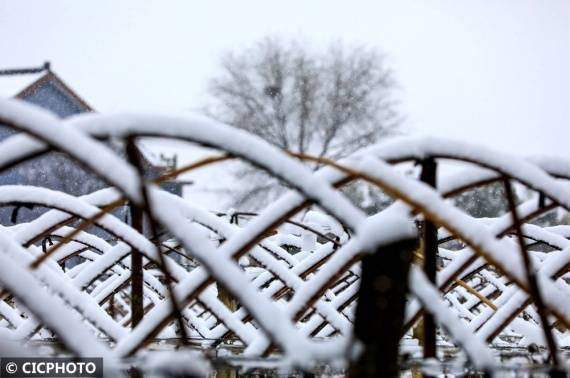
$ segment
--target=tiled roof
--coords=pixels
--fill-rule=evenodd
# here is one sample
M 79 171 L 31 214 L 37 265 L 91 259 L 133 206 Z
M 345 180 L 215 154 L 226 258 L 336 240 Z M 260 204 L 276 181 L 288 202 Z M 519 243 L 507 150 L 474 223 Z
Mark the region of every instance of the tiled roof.
M 56 86 L 60 91 L 64 92 L 66 96 L 80 107 L 83 111 L 93 111 L 93 109 L 79 96 L 58 76 L 51 70 L 49 62 L 45 62 L 42 66 L 30 68 L 20 68 L 0 69 L 0 96 L 5 97 L 12 97 L 25 98 L 31 95 L 38 89 L 44 85 L 49 83 Z

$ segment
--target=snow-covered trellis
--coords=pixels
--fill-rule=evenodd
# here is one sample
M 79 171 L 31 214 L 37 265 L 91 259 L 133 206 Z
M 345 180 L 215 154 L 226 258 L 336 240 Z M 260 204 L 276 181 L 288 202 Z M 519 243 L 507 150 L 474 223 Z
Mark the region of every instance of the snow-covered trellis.
M 421 238 L 408 278 L 409 290 L 403 332 L 403 348 L 417 344 L 413 330 L 426 312 L 424 346 L 454 345 L 463 350 L 472 367 L 483 370 L 495 369 L 499 361 L 492 347 L 542 345 L 550 354 L 549 363 L 563 368 L 566 358 L 559 352 L 570 345 L 570 288 L 567 281 L 570 262 L 570 226 L 541 227 L 531 222 L 552 209 L 570 209 L 570 159 L 521 159 L 479 146 L 443 139 L 404 137 L 366 148 L 343 160 L 335 161 L 278 150 L 255 136 L 201 117 L 86 114 L 62 121 L 44 110 L 13 100 L 0 100 L 0 123 L 21 132 L 0 142 L 0 171 L 55 149 L 64 152 L 107 182 L 110 187 L 79 198 L 39 187 L 0 186 L 0 206 L 34 205 L 50 209 L 32 222 L 0 227 L 0 351 L 21 350 L 22 341 L 35 354 L 34 341 L 56 338 L 68 353 L 80 356 L 104 356 L 109 370 L 132 363 L 144 369 L 189 368 L 196 374 L 206 374 L 208 352 L 231 344 L 233 353 L 250 358 L 276 356 L 287 365 L 309 368 L 317 362 L 330 365 L 353 358 L 358 351 L 351 339 L 364 256 L 406 238 Z M 243 159 L 285 182 L 292 190 L 258 214 L 216 214 L 160 189 L 157 184 L 194 169 L 201 169 L 231 159 Z M 140 137 L 175 138 L 214 148 L 224 152 L 145 182 L 135 159 L 124 160 L 100 141 L 112 138 L 132 143 Z M 498 181 L 506 186 L 510 212 L 494 219 L 475 219 L 453 206 L 449 199 L 467 190 Z M 367 216 L 336 189 L 359 179 L 390 195 L 396 202 L 375 215 Z M 131 328 L 131 259 L 132 252 L 143 254 L 143 319 Z M 113 209 L 128 203 L 147 214 L 152 231 L 145 234 L 111 214 Z M 527 201 L 516 204 L 511 191 L 515 183 L 537 193 Z M 162 340 L 183 344 L 187 347 L 167 355 L 156 350 Z M 419 178 L 402 172 L 397 165 L 417 162 L 423 171 Z M 461 162 L 463 169 L 445 176 L 438 173 L 447 161 Z M 204 362 L 188 364 L 178 355 L 188 349 L 195 350 L 192 361 Z M 318 162 L 324 167 L 313 173 L 299 160 Z M 79 255 L 81 263 L 65 270 L 65 260 Z M 107 240 L 92 232 L 93 224 L 112 236 Z M 432 317 L 441 332 L 427 324 Z M 223 290 L 229 300 L 218 294 Z

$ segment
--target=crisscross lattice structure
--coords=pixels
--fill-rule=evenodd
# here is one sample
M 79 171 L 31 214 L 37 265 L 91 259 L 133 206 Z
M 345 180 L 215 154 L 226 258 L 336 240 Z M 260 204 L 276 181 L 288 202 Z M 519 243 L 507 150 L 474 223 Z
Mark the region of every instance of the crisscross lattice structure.
M 406 338 L 426 310 L 433 315 L 444 331 L 440 341 L 460 346 L 474 365 L 482 368 L 496 363 L 489 345 L 525 346 L 532 342 L 544 346 L 544 327 L 559 347 L 569 345 L 570 301 L 567 273 L 570 262 L 570 226 L 541 227 L 531 222 L 554 208 L 570 209 L 570 161 L 559 159 L 521 159 L 475 145 L 440 139 L 407 137 L 372 146 L 338 162 L 279 150 L 254 136 L 204 118 L 186 117 L 87 114 L 62 121 L 40 109 L 12 100 L 1 100 L 0 123 L 21 132 L 0 142 L 0 171 L 55 149 L 63 152 L 107 182 L 110 187 L 79 198 L 40 187 L 0 186 L 0 206 L 31 204 L 51 209 L 31 222 L 0 228 L 0 347 L 6 349 L 17 343 L 56 338 L 70 354 L 82 356 L 105 356 L 116 361 L 145 352 L 158 340 L 170 339 L 191 344 L 193 349 L 209 350 L 231 342 L 245 356 L 261 356 L 276 352 L 292 363 L 301 365 L 343 357 L 351 335 L 361 270 L 359 262 L 366 251 L 374 251 L 416 228 L 416 220 L 437 225 L 439 238 L 437 280 L 432 284 L 420 267 L 427 251 L 419 249 L 409 277 L 410 293 L 406 313 Z M 241 159 L 268 172 L 293 189 L 258 214 L 216 214 L 160 189 L 157 184 L 193 169 L 203 169 L 230 159 Z M 130 147 L 140 137 L 174 138 L 217 149 L 223 152 L 150 181 L 145 181 L 135 157 L 124 160 L 100 141 L 119 137 Z M 537 195 L 519 205 L 510 200 L 510 212 L 496 219 L 476 219 L 457 209 L 449 199 L 467 190 L 496 182 L 526 186 Z M 395 201 L 379 213 L 368 217 L 337 189 L 359 179 L 390 195 Z M 399 164 L 428 161 L 437 162 L 462 161 L 464 169 L 440 178 L 435 188 L 396 168 Z M 142 275 L 144 317 L 133 329 L 131 325 L 131 252 L 144 255 Z M 144 233 L 112 215 L 113 210 L 126 204 L 145 213 L 151 223 L 150 232 Z M 314 173 L 299 160 L 318 162 L 324 167 Z M 80 263 L 66 270 L 64 261 L 80 255 Z M 92 232 L 93 225 L 105 230 L 109 239 Z M 295 215 L 314 206 L 301 220 Z

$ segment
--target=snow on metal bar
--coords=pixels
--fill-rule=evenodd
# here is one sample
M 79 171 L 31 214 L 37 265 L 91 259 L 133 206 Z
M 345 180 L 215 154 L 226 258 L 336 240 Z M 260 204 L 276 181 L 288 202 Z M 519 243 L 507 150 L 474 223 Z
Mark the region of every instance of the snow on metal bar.
M 471 144 L 438 138 L 401 137 L 360 151 L 338 162 L 319 160 L 324 167 L 313 173 L 297 158 L 320 159 L 315 157 L 294 157 L 255 136 L 199 116 L 106 115 L 90 114 L 62 120 L 43 110 L 16 100 L 0 100 L 0 122 L 21 132 L 0 142 L 0 171 L 53 150 L 59 150 L 101 178 L 111 187 L 80 197 L 44 188 L 14 185 L 0 185 L 0 207 L 32 205 L 48 209 L 27 223 L 0 225 L 0 338 L 24 344 L 33 352 L 33 341 L 59 340 L 71 355 L 141 357 L 141 365 L 163 370 L 165 361 L 183 358 L 176 353 L 165 359 L 152 351 L 161 341 L 192 348 L 205 357 L 211 349 L 228 348 L 244 356 L 263 358 L 271 355 L 298 366 L 310 366 L 316 361 L 348 361 L 363 255 L 391 242 L 420 235 L 417 225 L 426 218 L 438 225 L 439 243 L 437 284 L 430 284 L 420 269 L 424 253 L 419 246 L 409 278 L 410 288 L 402 346 L 421 344 L 418 328 L 423 311 L 429 311 L 441 326 L 437 342 L 462 348 L 474 367 L 489 369 L 497 364 L 491 347 L 525 347 L 533 343 L 545 346 L 543 330 L 525 272 L 511 214 L 507 212 L 478 220 L 456 206 L 453 197 L 489 185 L 500 185 L 505 178 L 517 184 L 525 196 L 516 208 L 523 240 L 530 256 L 558 347 L 570 347 L 569 227 L 564 217 L 552 218 L 552 210 L 570 208 L 569 161 L 559 158 L 520 158 Z M 180 139 L 216 148 L 266 171 L 293 189 L 256 214 L 250 214 L 239 223 L 163 190 L 137 173 L 137 168 L 105 145 L 105 139 L 145 138 L 150 136 Z M 356 181 L 376 188 L 394 199 L 393 204 L 369 215 L 335 187 Z M 448 160 L 461 162 L 463 169 L 440 174 L 435 189 L 393 165 L 433 157 L 444 171 Z M 131 254 L 134 250 L 143 254 L 143 319 L 135 328 L 131 327 Z M 128 203 L 140 206 L 160 229 L 160 236 L 138 231 L 111 213 L 113 209 Z M 169 288 L 171 284 L 179 314 L 174 309 Z M 204 362 L 200 375 L 211 368 Z

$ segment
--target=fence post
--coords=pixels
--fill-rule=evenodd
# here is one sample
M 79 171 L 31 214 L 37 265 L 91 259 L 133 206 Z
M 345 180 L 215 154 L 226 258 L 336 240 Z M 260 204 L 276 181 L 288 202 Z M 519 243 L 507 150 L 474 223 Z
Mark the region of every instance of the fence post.
M 356 361 L 352 362 L 349 372 L 350 377 L 399 377 L 398 351 L 404 320 L 406 296 L 408 289 L 408 275 L 413 253 L 417 246 L 417 238 L 401 240 L 380 248 L 373 254 L 366 255 L 362 261 L 362 273 L 355 319 L 354 334 L 355 339 L 361 343 L 364 349 Z
M 131 253 L 131 327 L 134 329 L 138 323 L 142 320 L 144 314 L 143 301 L 143 255 L 137 250 L 132 248 Z M 143 234 L 143 211 L 138 207 L 132 204 L 130 206 L 132 228 Z
M 422 222 L 422 241 L 424 260 L 424 271 L 429 281 L 437 285 L 436 280 L 437 263 L 438 245 L 437 228 L 435 224 L 427 219 Z M 423 323 L 423 336 L 424 358 L 432 358 L 436 357 L 436 324 L 434 318 L 430 313 L 424 312 Z M 430 157 L 423 160 L 420 180 L 426 184 L 436 188 L 436 178 L 437 164 L 434 159 Z

